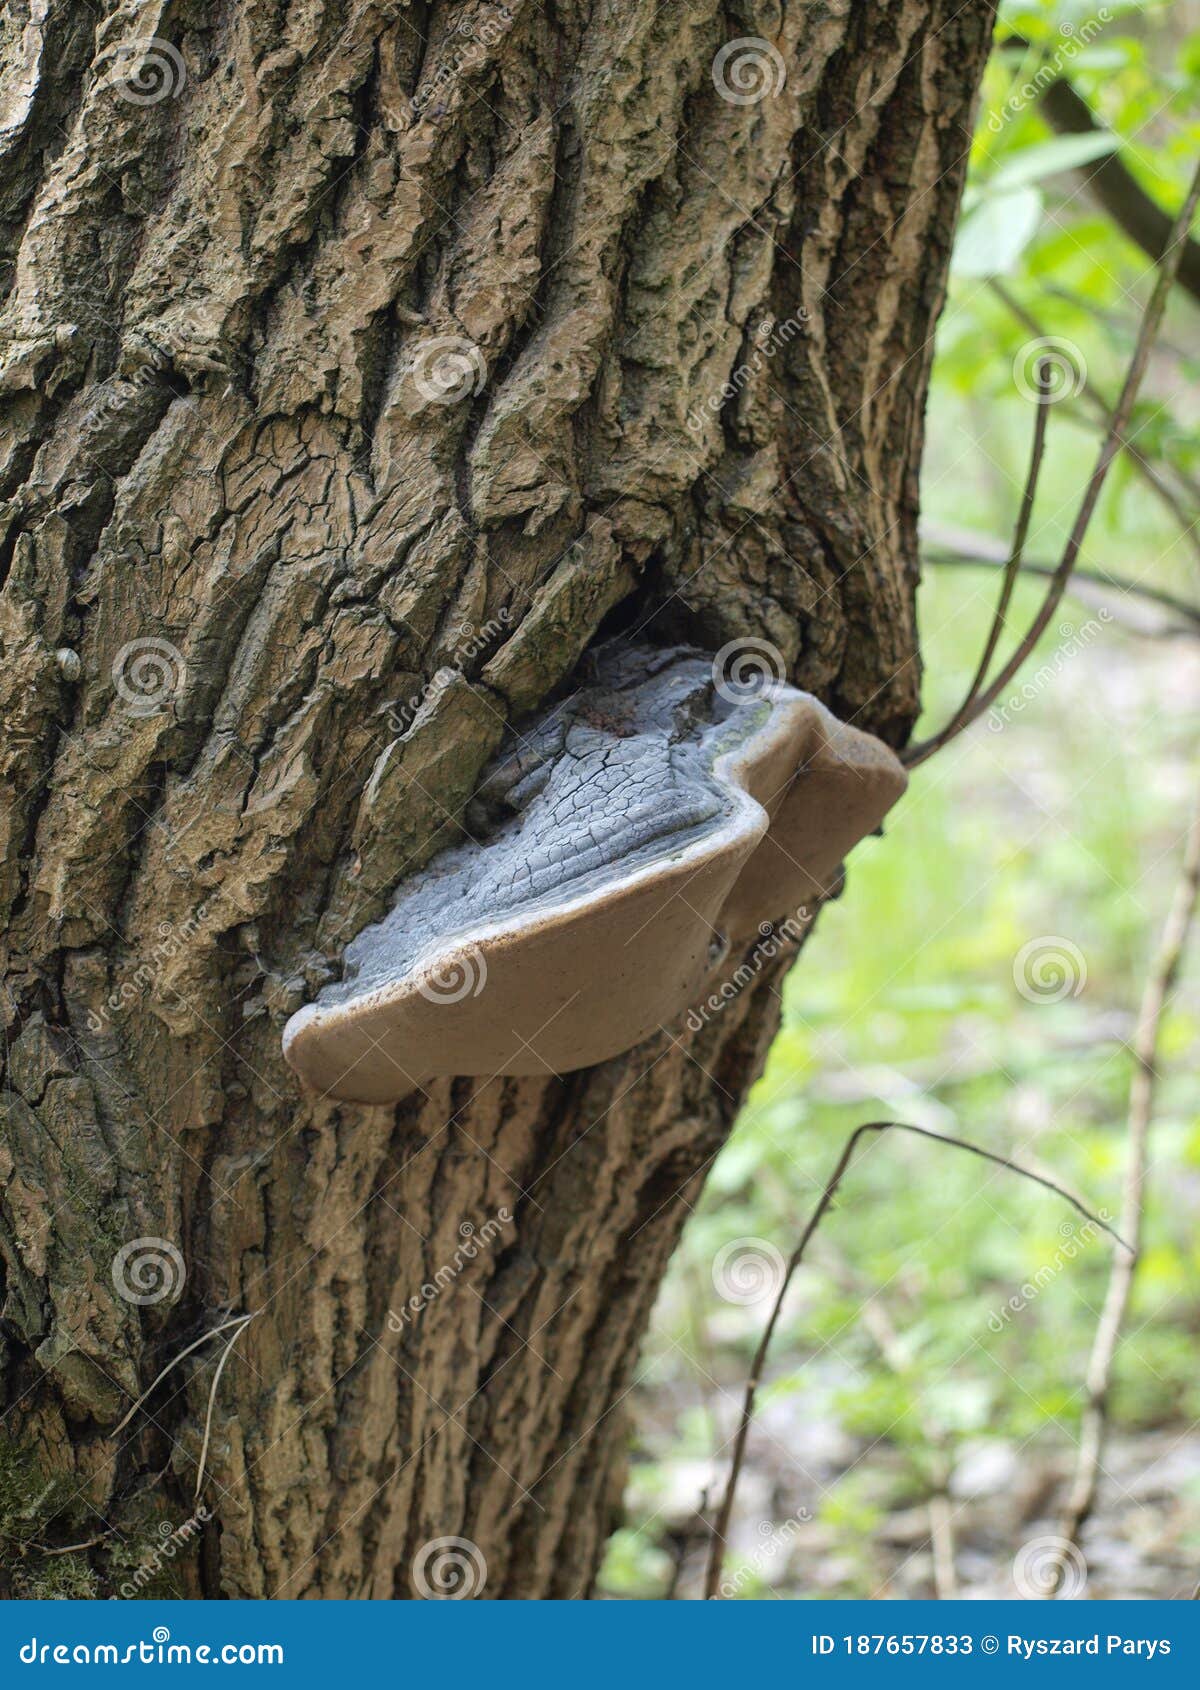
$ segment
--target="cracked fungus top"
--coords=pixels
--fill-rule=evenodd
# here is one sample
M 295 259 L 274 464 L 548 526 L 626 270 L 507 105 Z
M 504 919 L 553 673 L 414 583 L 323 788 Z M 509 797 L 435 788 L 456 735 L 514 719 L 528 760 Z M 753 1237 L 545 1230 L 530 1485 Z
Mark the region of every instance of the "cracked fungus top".
M 711 657 L 683 647 L 660 652 L 616 642 L 596 653 L 593 680 L 514 738 L 486 774 L 465 818 L 470 839 L 443 852 L 402 885 L 390 913 L 348 946 L 343 977 L 288 1021 L 284 1054 L 309 1084 L 334 1096 L 369 1102 L 393 1101 L 427 1078 L 446 1074 L 549 1073 L 587 1066 L 632 1047 L 684 1009 L 703 984 L 716 934 L 736 915 L 736 926 L 782 913 L 797 885 L 809 896 L 854 841 L 875 825 L 903 786 L 904 775 L 886 747 L 838 723 L 815 699 L 777 682 L 746 692 L 715 684 Z M 773 828 L 772 819 L 796 810 L 793 788 L 806 753 L 810 766 L 830 762 L 852 781 L 839 805 L 795 858 L 794 827 Z M 828 777 L 809 784 L 812 803 L 831 803 Z M 779 907 L 748 908 L 778 895 Z M 768 845 L 777 861 L 756 861 Z

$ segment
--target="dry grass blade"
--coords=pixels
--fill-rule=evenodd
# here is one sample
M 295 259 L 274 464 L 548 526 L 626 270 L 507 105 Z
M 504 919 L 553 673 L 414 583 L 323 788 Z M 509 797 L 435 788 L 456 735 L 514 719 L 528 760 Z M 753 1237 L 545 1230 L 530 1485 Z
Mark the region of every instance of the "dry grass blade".
M 149 1398 L 157 1387 L 186 1357 L 221 1333 L 246 1324 L 254 1315 L 237 1316 L 206 1332 L 183 1349 L 156 1377 L 134 1402 L 110 1435 L 115 1437 L 127 1426 L 137 1411 Z
M 256 1314 L 252 1314 L 244 1319 L 230 1335 L 215 1370 L 207 1405 L 202 1444 L 197 1467 L 197 1476 L 193 1501 L 198 1504 L 201 1495 L 211 1434 L 212 1420 L 220 1379 L 237 1341 Z

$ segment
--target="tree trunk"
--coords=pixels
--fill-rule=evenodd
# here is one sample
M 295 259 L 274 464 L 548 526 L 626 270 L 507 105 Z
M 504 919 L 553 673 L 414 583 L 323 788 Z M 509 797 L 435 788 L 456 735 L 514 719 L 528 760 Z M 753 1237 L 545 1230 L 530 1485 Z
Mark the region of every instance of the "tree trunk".
M 624 1400 L 667 1258 L 773 1033 L 780 956 L 694 1037 L 683 1024 L 628 1055 L 567 1078 L 436 1081 L 394 1109 L 319 1102 L 281 1059 L 280 1031 L 406 874 L 447 843 L 505 730 L 563 687 L 598 631 L 705 646 L 761 639 L 833 710 L 898 745 L 917 712 L 916 493 L 927 370 L 992 14 L 990 0 L 575 4 L 380 1 L 351 7 L 17 0 L 2 27 L 2 655 L 6 721 L 0 894 L 7 920 L 5 1122 L 0 1148 L 4 1428 L 0 1553 L 9 1592 L 393 1597 L 437 1584 L 442 1537 L 469 1539 L 467 1578 L 491 1597 L 587 1593 L 619 1502 Z

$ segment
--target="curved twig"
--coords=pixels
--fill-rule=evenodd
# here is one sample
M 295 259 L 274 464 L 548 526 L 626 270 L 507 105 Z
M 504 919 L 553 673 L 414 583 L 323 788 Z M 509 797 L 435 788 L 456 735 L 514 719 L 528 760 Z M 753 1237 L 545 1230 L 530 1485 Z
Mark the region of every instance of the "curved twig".
M 713 1531 L 705 1588 L 705 1599 L 715 1598 L 719 1585 L 728 1530 L 758 1390 L 770 1345 L 789 1285 L 809 1243 L 830 1206 L 849 1167 L 860 1139 L 867 1133 L 900 1130 L 957 1148 L 992 1162 L 1057 1194 L 1128 1250 L 1126 1242 L 1102 1217 L 1091 1212 L 1077 1197 L 1055 1181 L 969 1141 L 909 1123 L 886 1120 L 860 1124 L 849 1136 L 832 1173 L 788 1262 L 756 1352 L 744 1393 L 741 1416 L 734 1442 L 729 1478 Z
M 1177 617 L 1187 626 L 1162 628 L 1162 636 L 1200 634 L 1200 607 L 1162 589 L 1148 586 L 1124 576 L 1076 566 L 1067 589 L 1088 601 L 1097 595 L 1078 592 L 1081 585 L 1142 600 Z M 939 539 L 923 548 L 923 560 L 936 567 L 1003 569 L 1006 559 L 994 557 L 988 549 L 972 550 L 966 537 L 944 547 Z M 1022 561 L 1020 574 L 1047 579 L 1054 577 L 1054 567 L 1040 562 Z M 1148 632 L 1132 621 L 1129 625 L 1135 632 Z
M 1052 577 L 1045 598 L 1019 646 L 994 679 L 960 716 L 952 734 L 944 732 L 909 749 L 902 761 L 912 767 L 965 730 L 989 708 L 1025 662 L 1048 625 L 1062 597 L 1080 551 L 1111 464 L 1121 446 L 1181 258 L 1183 244 L 1200 200 L 1200 168 L 1198 164 L 1158 273 L 1155 286 L 1143 314 L 1133 357 L 1060 561 Z
M 999 597 L 986 642 L 975 673 L 962 704 L 940 731 L 909 751 L 904 760 L 910 768 L 923 761 L 954 737 L 983 687 L 1004 627 L 1011 599 L 1021 567 L 1043 461 L 1051 392 L 1052 370 L 1049 360 L 1039 362 L 1035 425 L 1031 455 L 1012 544 L 1006 563 Z

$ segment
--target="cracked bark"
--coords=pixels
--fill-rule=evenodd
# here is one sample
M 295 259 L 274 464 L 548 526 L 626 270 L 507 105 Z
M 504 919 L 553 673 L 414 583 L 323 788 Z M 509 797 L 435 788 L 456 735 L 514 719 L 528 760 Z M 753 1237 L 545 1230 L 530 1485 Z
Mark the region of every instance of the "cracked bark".
M 116 1436 L 127 1406 L 186 1345 L 230 1313 L 258 1311 L 221 1378 L 203 1496 L 214 1517 L 171 1577 L 186 1595 L 408 1596 L 414 1554 L 429 1538 L 462 1535 L 485 1553 L 488 1596 L 567 1596 L 590 1587 L 619 1494 L 624 1397 L 668 1254 L 773 1032 L 773 966 L 695 1037 L 681 1025 L 625 1057 L 563 1080 L 441 1081 L 394 1109 L 321 1104 L 302 1094 L 280 1057 L 280 1028 L 406 873 L 453 839 L 479 773 L 506 731 L 566 683 L 587 643 L 608 626 L 717 647 L 739 637 L 771 640 L 796 683 L 896 745 L 917 712 L 916 491 L 925 385 L 992 10 L 987 2 L 582 4 L 115 5 L 28 0 L 1 26 L 0 435 L 4 769 L 0 894 L 6 916 L 4 1131 L 0 1146 L 4 1426 L 42 1546 L 102 1540 L 53 1564 L 60 1587 L 109 1594 L 161 1521 L 187 1518 L 218 1344 L 195 1350 Z M 139 1237 L 173 1242 L 187 1270 L 175 1296 L 140 1306 L 117 1294 L 113 1256 Z M 753 35 L 782 55 L 784 86 L 754 102 L 723 99 L 710 72 L 719 47 Z M 502 1209 L 511 1217 L 417 1317 L 387 1321 Z M 38 1589 L 52 1563 L 0 1523 L 8 1588 Z M 148 37 L 168 44 L 169 96 L 144 104 L 127 97 Z

